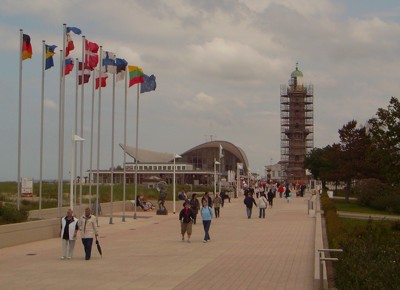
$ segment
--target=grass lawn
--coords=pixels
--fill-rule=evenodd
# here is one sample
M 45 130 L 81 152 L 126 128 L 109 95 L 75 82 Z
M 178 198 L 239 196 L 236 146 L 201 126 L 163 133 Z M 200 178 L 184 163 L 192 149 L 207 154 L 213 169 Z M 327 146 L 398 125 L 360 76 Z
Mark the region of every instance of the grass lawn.
M 388 215 L 394 215 L 394 214 L 387 211 L 383 211 L 370 208 L 359 205 L 356 200 L 350 200 L 348 201 L 340 199 L 332 199 L 338 211 L 350 212 L 359 213 L 373 214 Z

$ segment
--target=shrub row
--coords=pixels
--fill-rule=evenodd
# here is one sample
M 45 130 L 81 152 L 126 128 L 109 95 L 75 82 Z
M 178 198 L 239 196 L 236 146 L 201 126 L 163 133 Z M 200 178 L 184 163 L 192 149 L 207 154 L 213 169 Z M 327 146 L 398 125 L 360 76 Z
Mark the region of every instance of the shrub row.
M 398 188 L 391 185 L 386 184 L 377 179 L 366 179 L 360 181 L 357 186 L 356 189 L 359 204 L 373 208 L 379 210 L 384 210 L 392 213 L 396 213 L 400 214 L 400 193 Z
M 0 205 L 0 224 L 17 223 L 27 221 L 28 217 L 28 211 L 24 208 L 20 208 L 20 210 L 17 210 L 14 206 L 6 204 L 5 205 L 1 204 Z
M 332 248 L 342 248 L 345 252 L 334 255 L 340 259 L 334 265 L 336 273 L 336 278 L 335 280 L 337 289 L 356 290 L 368 290 L 399 289 L 400 281 L 400 270 L 399 272 L 400 258 L 400 222 L 389 223 L 368 221 L 367 225 L 358 226 L 351 229 L 344 226 L 343 221 L 336 215 L 336 207 L 325 193 L 321 199 L 321 204 L 324 212 L 326 223 L 329 245 Z

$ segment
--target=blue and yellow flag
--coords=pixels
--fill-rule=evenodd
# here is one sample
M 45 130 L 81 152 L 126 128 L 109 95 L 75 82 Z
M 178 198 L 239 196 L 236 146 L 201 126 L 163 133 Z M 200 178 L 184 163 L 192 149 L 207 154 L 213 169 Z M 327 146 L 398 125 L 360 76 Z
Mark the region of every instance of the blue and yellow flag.
M 45 60 L 45 70 L 49 69 L 54 66 L 53 56 L 55 53 L 54 51 L 57 46 L 55 45 L 50 45 L 52 46 L 46 45 L 45 46 L 46 51 Z

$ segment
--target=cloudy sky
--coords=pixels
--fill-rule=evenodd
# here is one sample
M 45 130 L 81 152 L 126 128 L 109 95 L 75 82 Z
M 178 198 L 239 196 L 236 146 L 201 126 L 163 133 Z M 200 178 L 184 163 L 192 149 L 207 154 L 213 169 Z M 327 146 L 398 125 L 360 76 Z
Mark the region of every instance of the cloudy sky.
M 339 128 L 353 118 L 362 123 L 375 114 L 378 108 L 387 106 L 390 96 L 398 96 L 400 89 L 399 75 L 400 63 L 400 3 L 396 0 L 331 0 L 156 0 L 152 1 L 100 0 L 72 1 L 22 0 L 2 0 L 0 8 L 0 52 L 1 58 L 0 125 L 0 180 L 16 180 L 17 166 L 19 29 L 32 36 L 33 58 L 23 62 L 22 153 L 21 176 L 39 179 L 41 73 L 41 41 L 58 45 L 54 68 L 46 72 L 45 84 L 44 141 L 44 179 L 57 179 L 59 72 L 59 50 L 62 45 L 62 24 L 79 27 L 88 40 L 95 42 L 128 61 L 130 65 L 139 65 L 146 74 L 157 76 L 157 90 L 140 96 L 139 147 L 157 151 L 181 153 L 210 139 L 229 141 L 241 147 L 249 157 L 250 169 L 261 174 L 265 165 L 280 160 L 280 84 L 286 84 L 297 61 L 306 83 L 314 85 L 315 133 L 315 147 L 322 147 L 337 141 Z M 109 168 L 111 163 L 111 85 L 102 90 L 101 135 L 101 168 Z M 66 80 L 65 158 L 64 178 L 68 178 L 70 151 L 69 135 L 73 127 L 75 94 L 74 78 L 71 74 Z M 135 146 L 136 106 L 136 86 L 129 89 L 128 128 L 127 145 Z M 116 83 L 116 124 L 115 143 L 123 143 L 123 83 Z M 85 108 L 84 129 L 85 147 L 84 169 L 88 169 L 91 105 L 91 92 L 88 86 L 85 90 Z M 72 35 L 77 49 L 71 54 L 80 58 L 81 36 Z M 122 150 L 116 146 L 114 164 L 122 164 Z

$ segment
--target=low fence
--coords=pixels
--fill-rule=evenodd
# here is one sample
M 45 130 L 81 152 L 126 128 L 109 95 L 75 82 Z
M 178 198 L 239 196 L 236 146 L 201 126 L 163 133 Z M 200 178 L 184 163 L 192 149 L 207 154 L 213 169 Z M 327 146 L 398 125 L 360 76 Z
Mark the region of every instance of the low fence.
M 29 212 L 29 218 L 32 219 L 40 219 L 39 220 L 13 224 L 1 225 L 0 228 L 0 248 L 8 247 L 22 244 L 36 241 L 54 238 L 58 236 L 60 227 L 60 219 L 58 216 L 58 208 L 52 208 L 50 209 L 34 210 Z M 120 201 L 121 202 L 114 202 L 112 206 L 114 213 L 123 211 L 124 202 Z M 101 203 L 102 213 L 104 215 L 110 215 L 111 203 Z M 85 208 L 90 205 L 83 205 L 75 208 L 74 213 L 77 217 L 81 216 Z M 134 210 L 131 201 L 127 200 L 125 203 L 125 210 L 130 212 Z M 61 216 L 65 216 L 68 207 L 63 207 L 61 210 Z M 138 211 L 142 210 L 138 207 Z

